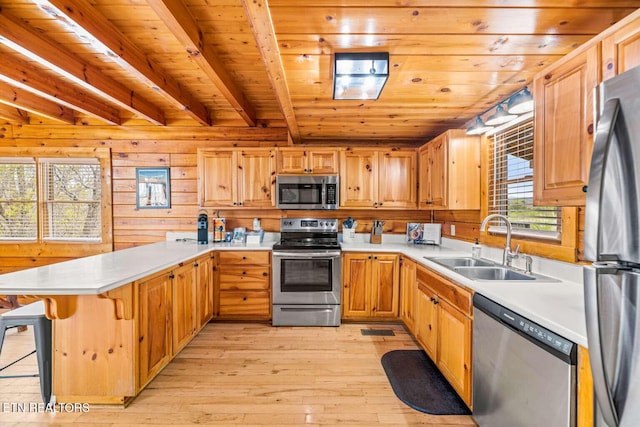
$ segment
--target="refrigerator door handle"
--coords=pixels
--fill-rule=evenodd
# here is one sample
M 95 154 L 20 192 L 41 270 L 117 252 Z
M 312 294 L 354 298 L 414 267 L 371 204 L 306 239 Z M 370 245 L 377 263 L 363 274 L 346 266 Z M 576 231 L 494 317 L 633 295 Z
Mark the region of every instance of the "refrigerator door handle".
M 594 390 L 601 416 L 610 427 L 617 427 L 619 423 L 617 413 L 613 403 L 611 391 L 609 388 L 605 370 L 600 327 L 599 322 L 598 299 L 598 274 L 596 268 L 592 267 L 586 267 L 584 271 L 584 291 L 587 333 Z
M 589 226 L 585 226 L 584 237 L 584 247 L 585 259 L 594 261 L 598 261 L 600 226 L 600 202 L 603 189 L 603 181 L 605 170 L 605 164 L 615 125 L 620 109 L 620 101 L 616 98 L 611 98 L 605 103 L 602 115 L 598 122 L 594 144 L 589 176 L 588 189 L 586 198 L 585 221 Z

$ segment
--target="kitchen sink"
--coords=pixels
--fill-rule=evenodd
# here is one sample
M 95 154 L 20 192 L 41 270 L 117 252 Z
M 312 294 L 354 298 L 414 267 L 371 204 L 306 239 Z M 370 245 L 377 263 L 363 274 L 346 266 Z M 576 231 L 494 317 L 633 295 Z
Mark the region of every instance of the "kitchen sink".
M 469 257 L 424 257 L 424 258 L 441 265 L 472 280 L 485 281 L 527 281 L 550 282 L 556 282 L 559 280 L 537 274 L 526 274 L 521 271 L 511 267 L 507 267 L 486 259 L 480 259 Z
M 480 259 L 469 257 L 453 257 L 449 258 L 441 257 L 424 257 L 427 259 L 449 268 L 462 267 L 490 266 L 497 265 L 493 262 L 488 260 Z
M 520 273 L 506 267 L 498 266 L 493 266 L 489 267 L 485 266 L 483 267 L 454 267 L 453 270 L 458 273 L 470 279 L 475 280 L 536 280 L 536 276 Z

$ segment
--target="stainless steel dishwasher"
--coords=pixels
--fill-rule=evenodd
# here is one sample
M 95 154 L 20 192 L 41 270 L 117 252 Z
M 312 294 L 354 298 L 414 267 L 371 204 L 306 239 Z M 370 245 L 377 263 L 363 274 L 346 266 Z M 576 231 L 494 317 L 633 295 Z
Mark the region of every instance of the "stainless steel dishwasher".
M 576 425 L 576 344 L 513 312 L 479 294 L 475 294 L 473 299 L 474 311 L 473 340 L 473 416 L 480 427 L 519 426 L 572 427 Z

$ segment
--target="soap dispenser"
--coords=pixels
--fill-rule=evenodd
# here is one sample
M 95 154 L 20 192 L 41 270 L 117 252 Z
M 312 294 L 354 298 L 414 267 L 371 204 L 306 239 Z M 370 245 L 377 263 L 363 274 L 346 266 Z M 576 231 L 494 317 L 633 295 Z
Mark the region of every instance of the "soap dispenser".
M 477 238 L 476 237 L 474 245 L 472 247 L 472 257 L 475 258 L 481 258 L 481 246 L 480 246 Z

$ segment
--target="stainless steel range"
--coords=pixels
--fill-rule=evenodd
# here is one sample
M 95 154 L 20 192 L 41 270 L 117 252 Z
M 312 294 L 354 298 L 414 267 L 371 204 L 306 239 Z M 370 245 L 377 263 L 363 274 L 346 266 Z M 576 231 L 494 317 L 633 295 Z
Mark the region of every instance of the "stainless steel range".
M 281 219 L 281 240 L 273 246 L 272 256 L 273 260 L 273 316 L 272 325 L 277 326 L 340 326 L 341 253 L 338 241 L 338 219 L 323 219 L 305 218 L 303 219 Z

